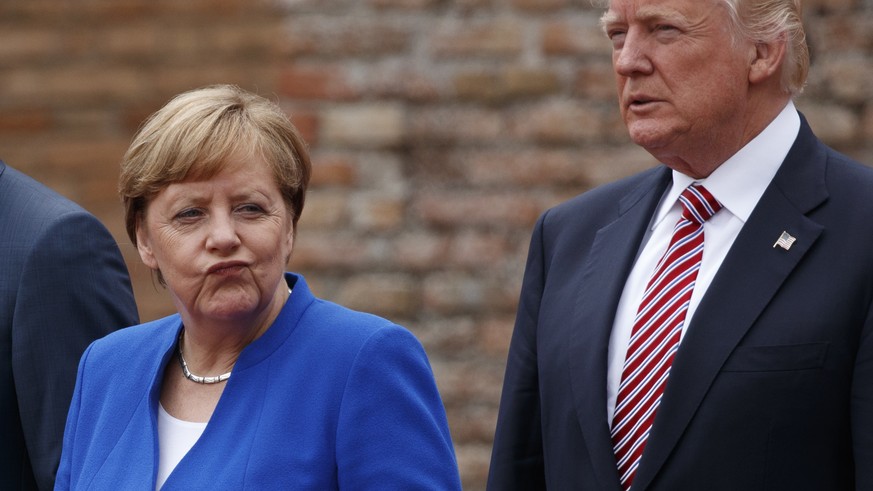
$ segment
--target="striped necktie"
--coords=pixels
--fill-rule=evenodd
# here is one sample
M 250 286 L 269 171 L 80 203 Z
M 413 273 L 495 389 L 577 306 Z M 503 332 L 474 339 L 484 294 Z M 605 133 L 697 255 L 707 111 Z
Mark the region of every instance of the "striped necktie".
M 703 223 L 721 208 L 721 204 L 701 185 L 691 185 L 678 197 L 683 207 L 682 217 L 676 225 L 669 245 L 648 283 L 635 319 L 622 373 L 613 420 L 612 439 L 623 490 L 629 490 L 641 458 L 667 379 L 673 360 L 678 349 L 682 329 L 703 253 L 704 238 Z

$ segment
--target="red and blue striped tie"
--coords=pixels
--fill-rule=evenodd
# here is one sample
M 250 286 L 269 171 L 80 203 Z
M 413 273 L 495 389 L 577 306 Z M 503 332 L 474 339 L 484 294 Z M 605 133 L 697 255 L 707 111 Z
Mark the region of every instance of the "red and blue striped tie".
M 629 490 L 639 464 L 657 408 L 660 402 L 673 360 L 678 349 L 682 328 L 703 254 L 704 236 L 703 223 L 721 209 L 720 203 L 702 186 L 692 185 L 683 192 L 679 199 L 683 207 L 682 217 L 675 226 L 670 243 L 647 286 L 635 319 L 624 365 L 613 418 L 612 439 L 623 490 Z

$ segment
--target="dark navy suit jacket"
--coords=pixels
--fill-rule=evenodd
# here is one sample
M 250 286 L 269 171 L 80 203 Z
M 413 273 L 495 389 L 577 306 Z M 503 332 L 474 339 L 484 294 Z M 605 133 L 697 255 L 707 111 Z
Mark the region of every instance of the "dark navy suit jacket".
M 678 352 L 632 490 L 873 490 L 873 171 L 823 146 L 803 119 L 799 135 L 781 167 L 738 236 L 698 308 Z M 619 298 L 653 212 L 670 181 L 670 170 L 663 166 L 588 192 L 543 214 L 534 231 L 509 355 L 489 478 L 489 490 L 620 490 L 609 430 L 606 406 L 607 347 Z M 797 239 L 789 250 L 773 246 L 784 230 Z
M 17 490 L 52 489 L 61 451 L 64 423 L 72 395 L 79 358 L 89 343 L 115 329 L 138 323 L 138 316 L 125 265 L 114 239 L 97 219 L 80 207 L 0 161 L 0 488 Z

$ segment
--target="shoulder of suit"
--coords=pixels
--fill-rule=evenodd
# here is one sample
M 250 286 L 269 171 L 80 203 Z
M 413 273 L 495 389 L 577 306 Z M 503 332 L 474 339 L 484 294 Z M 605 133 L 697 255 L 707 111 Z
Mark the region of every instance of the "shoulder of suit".
M 300 319 L 297 329 L 303 328 L 317 337 L 329 339 L 329 343 L 336 345 L 344 344 L 350 347 L 359 345 L 375 335 L 404 332 L 409 333 L 408 329 L 382 317 L 370 313 L 353 310 L 346 307 L 327 300 L 315 298 L 313 302 Z
M 605 184 L 594 187 L 576 196 L 549 209 L 545 214 L 551 215 L 551 219 L 568 218 L 572 219 L 582 213 L 603 213 L 615 210 L 621 201 L 634 194 L 642 194 L 663 184 L 670 175 L 669 169 L 660 165 L 642 172 Z
M 60 213 L 78 212 L 89 213 L 75 202 L 42 183 L 8 165 L 0 169 L 0 203 L 4 203 L 4 207 L 10 207 L 18 203 L 26 202 L 29 215 L 38 214 L 44 216 L 54 216 Z
M 125 357 L 138 352 L 151 349 L 162 349 L 166 346 L 175 343 L 175 337 L 182 320 L 178 314 L 174 314 L 167 317 L 117 330 L 94 342 L 92 349 L 93 354 L 97 356 Z

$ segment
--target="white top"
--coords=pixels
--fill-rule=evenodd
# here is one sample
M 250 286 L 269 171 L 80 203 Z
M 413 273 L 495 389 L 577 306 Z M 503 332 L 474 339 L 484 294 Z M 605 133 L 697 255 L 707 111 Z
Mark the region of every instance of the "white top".
M 797 137 L 800 126 L 800 119 L 793 103 L 789 102 L 780 114 L 757 136 L 738 152 L 720 166 L 708 177 L 700 181 L 724 207 L 704 224 L 704 253 L 682 330 L 683 336 L 698 305 L 734 241 L 776 173 Z M 616 314 L 609 345 L 607 383 L 607 415 L 611 426 L 625 357 L 635 317 L 646 285 L 657 263 L 669 244 L 674 226 L 681 216 L 682 207 L 677 198 L 695 179 L 673 170 L 673 184 L 665 193 L 652 219 L 651 226 L 643 240 L 644 245 L 625 284 Z
M 182 459 L 198 440 L 207 426 L 207 422 L 192 422 L 180 420 L 172 416 L 159 403 L 158 416 L 158 423 L 159 461 L 156 485 L 156 490 L 160 489 L 170 474 Z

